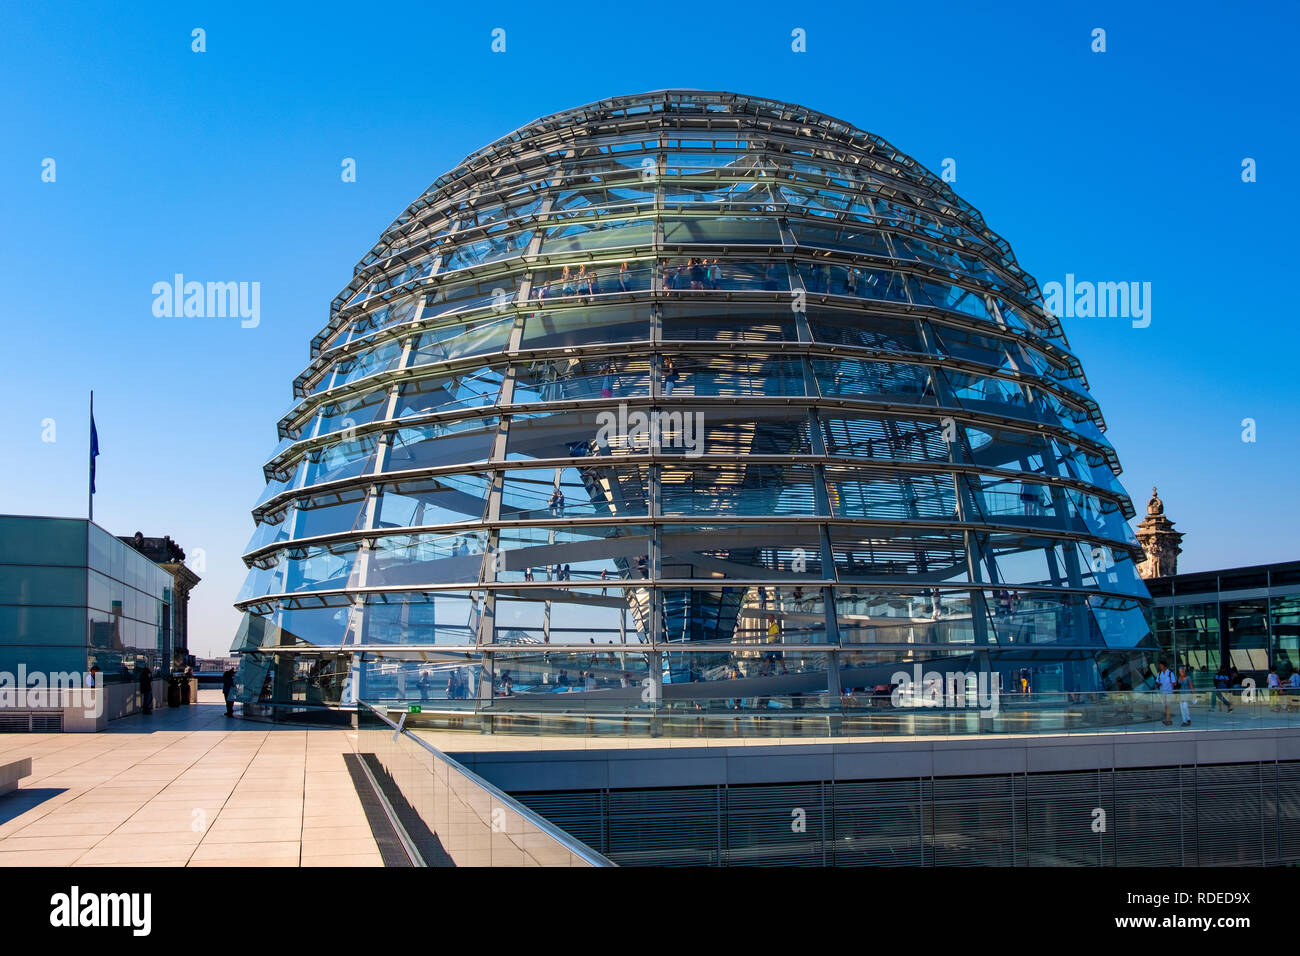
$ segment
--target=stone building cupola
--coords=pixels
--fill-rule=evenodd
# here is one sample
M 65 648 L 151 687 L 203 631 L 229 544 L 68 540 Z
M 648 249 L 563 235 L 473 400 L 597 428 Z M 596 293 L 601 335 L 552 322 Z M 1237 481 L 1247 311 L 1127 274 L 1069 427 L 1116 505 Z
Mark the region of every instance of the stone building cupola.
M 1157 488 L 1153 487 L 1145 518 L 1139 523 L 1136 534 L 1145 554 L 1145 558 L 1138 566 L 1139 575 L 1145 579 L 1175 575 L 1177 571 L 1177 559 L 1181 549 L 1183 534 L 1174 530 L 1174 523 L 1165 516 L 1164 503 L 1157 493 Z

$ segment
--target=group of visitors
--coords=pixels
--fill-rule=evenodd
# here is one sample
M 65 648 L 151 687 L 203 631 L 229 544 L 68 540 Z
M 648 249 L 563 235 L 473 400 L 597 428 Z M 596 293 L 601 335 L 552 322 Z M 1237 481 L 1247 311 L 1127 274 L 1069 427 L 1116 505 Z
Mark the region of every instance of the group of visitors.
M 1243 676 L 1234 665 L 1221 664 L 1217 672 L 1210 678 L 1208 667 L 1202 667 L 1199 672 L 1183 664 L 1175 671 L 1161 658 L 1154 675 L 1149 675 L 1148 679 L 1161 696 L 1164 712 L 1163 724 L 1172 726 L 1172 705 L 1177 698 L 1182 727 L 1191 726 L 1190 704 L 1194 703 L 1197 690 L 1209 687 L 1209 709 L 1212 713 L 1221 707 L 1230 714 L 1235 708 L 1232 697 L 1254 687 L 1253 679 Z M 1300 671 L 1293 671 L 1285 682 L 1279 677 L 1277 666 L 1269 666 L 1267 684 L 1262 693 L 1274 712 L 1296 707 L 1295 703 L 1288 704 L 1285 699 L 1287 695 L 1300 693 Z M 1198 673 L 1201 680 L 1201 688 L 1197 687 L 1196 677 Z
M 1289 692 L 1300 690 L 1300 671 L 1294 669 L 1285 685 L 1280 679 L 1276 665 L 1269 667 L 1267 679 L 1267 694 L 1270 704 L 1270 710 L 1277 711 L 1288 709 L 1288 706 L 1283 697 Z
M 628 293 L 644 287 L 644 275 L 639 283 L 625 260 L 611 279 L 584 264 L 563 267 L 559 275 L 534 282 L 534 296 L 539 301 L 564 297 L 584 298 L 612 292 Z M 853 296 L 880 297 L 888 299 L 903 298 L 901 284 L 889 295 L 871 291 L 878 280 L 877 275 L 846 267 L 833 267 L 824 263 L 801 270 L 806 290 L 813 293 L 835 293 Z M 662 282 L 665 292 L 684 291 L 715 291 L 724 289 L 723 267 L 719 258 L 688 257 L 685 263 L 662 262 Z M 781 262 L 748 262 L 739 266 L 740 271 L 731 276 L 726 288 L 743 288 L 754 267 L 760 267 L 763 291 L 779 291 L 790 287 L 790 276 Z
M 634 285 L 633 276 L 627 262 L 621 262 L 612 288 L 602 287 L 602 280 L 593 267 L 590 272 L 585 264 L 580 265 L 576 272 L 568 265 L 564 266 L 558 279 L 543 280 L 537 288 L 536 297 L 539 301 L 560 297 L 586 297 L 599 295 L 603 292 L 617 291 L 624 293 L 633 291 Z
M 664 284 L 666 291 L 679 290 L 718 290 L 721 282 L 721 267 L 718 259 L 714 259 L 710 262 L 702 257 L 691 257 L 686 265 L 678 265 L 674 267 L 666 267 Z
M 163 678 L 167 675 L 161 667 L 156 670 L 145 664 L 137 666 L 133 672 L 127 670 L 125 661 L 122 665 L 123 674 L 133 678 L 138 688 L 140 707 L 140 712 L 144 715 L 152 715 L 154 702 L 154 680 Z M 235 668 L 228 668 L 222 675 L 222 692 L 227 716 L 233 717 L 237 683 Z M 103 685 L 103 675 L 98 665 L 92 665 L 82 680 L 85 688 L 97 688 Z M 194 677 L 194 670 L 187 663 L 182 673 L 182 678 L 186 681 L 185 702 L 189 702 L 188 681 Z
M 863 282 L 864 275 L 859 269 L 842 266 L 833 266 L 824 262 L 817 265 L 803 266 L 800 270 L 807 291 L 813 293 L 835 293 L 854 296 L 861 294 L 867 295 L 866 285 L 874 285 L 877 280 L 875 275 L 871 275 L 867 283 Z M 902 293 L 900 284 L 898 292 Z
M 571 564 L 558 565 L 541 569 L 545 580 L 556 581 L 568 581 L 572 580 Z M 524 569 L 523 581 L 528 582 L 533 582 L 537 580 L 537 570 L 531 567 Z M 608 569 L 600 571 L 599 580 L 604 581 L 608 579 Z M 590 578 L 591 572 L 579 572 Z
M 553 683 L 558 688 L 592 691 L 598 689 L 599 683 L 594 670 L 582 670 L 576 678 L 571 676 L 565 668 L 561 668 L 556 675 Z M 551 684 L 549 669 L 542 671 L 542 684 L 547 685 Z M 513 691 L 513 681 L 509 686 Z M 624 682 L 621 686 L 627 686 Z
M 1180 709 L 1182 720 L 1181 727 L 1191 726 L 1190 711 L 1191 695 L 1194 689 L 1192 681 L 1185 666 L 1180 666 L 1176 677 L 1163 659 L 1158 662 L 1156 684 L 1163 704 L 1164 712 L 1163 725 L 1172 726 L 1171 708 L 1174 693 L 1181 694 Z
M 471 696 L 470 691 L 470 680 L 465 668 L 455 668 L 448 674 L 447 689 L 447 699 L 467 699 Z

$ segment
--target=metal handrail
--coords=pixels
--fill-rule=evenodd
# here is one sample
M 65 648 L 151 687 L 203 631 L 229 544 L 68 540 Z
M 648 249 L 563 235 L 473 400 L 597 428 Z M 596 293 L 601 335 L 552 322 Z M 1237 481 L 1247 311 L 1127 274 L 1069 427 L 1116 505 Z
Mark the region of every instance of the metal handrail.
M 358 701 L 358 705 L 365 708 L 395 732 L 394 737 L 403 736 L 422 748 L 449 768 L 490 795 L 494 799 L 561 844 L 564 848 L 590 865 L 602 867 L 612 867 L 618 865 L 575 838 L 481 777 L 466 768 L 426 741 L 416 736 L 399 724 L 392 721 L 384 712 L 364 701 Z

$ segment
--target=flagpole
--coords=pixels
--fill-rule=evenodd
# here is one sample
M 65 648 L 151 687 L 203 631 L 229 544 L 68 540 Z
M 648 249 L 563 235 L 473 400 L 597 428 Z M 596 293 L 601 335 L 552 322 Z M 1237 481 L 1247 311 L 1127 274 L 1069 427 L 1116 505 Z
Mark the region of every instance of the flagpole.
M 93 388 L 90 392 L 90 433 L 89 460 L 90 468 L 88 476 L 88 520 L 93 522 L 93 488 L 94 482 L 93 475 L 95 462 L 94 461 L 94 429 L 93 406 Z

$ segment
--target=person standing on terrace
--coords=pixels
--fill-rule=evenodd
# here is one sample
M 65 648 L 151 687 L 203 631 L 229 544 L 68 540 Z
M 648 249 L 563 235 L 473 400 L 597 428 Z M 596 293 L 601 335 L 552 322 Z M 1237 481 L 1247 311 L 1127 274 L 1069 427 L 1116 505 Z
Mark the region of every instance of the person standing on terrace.
M 1180 710 L 1182 718 L 1182 727 L 1191 726 L 1190 712 L 1189 708 L 1193 691 L 1193 683 L 1186 666 L 1181 666 L 1179 670 L 1177 682 L 1180 696 Z
M 1164 710 L 1163 725 L 1172 726 L 1171 706 L 1174 683 L 1173 675 L 1164 660 L 1158 662 L 1157 687 L 1160 694 Z

